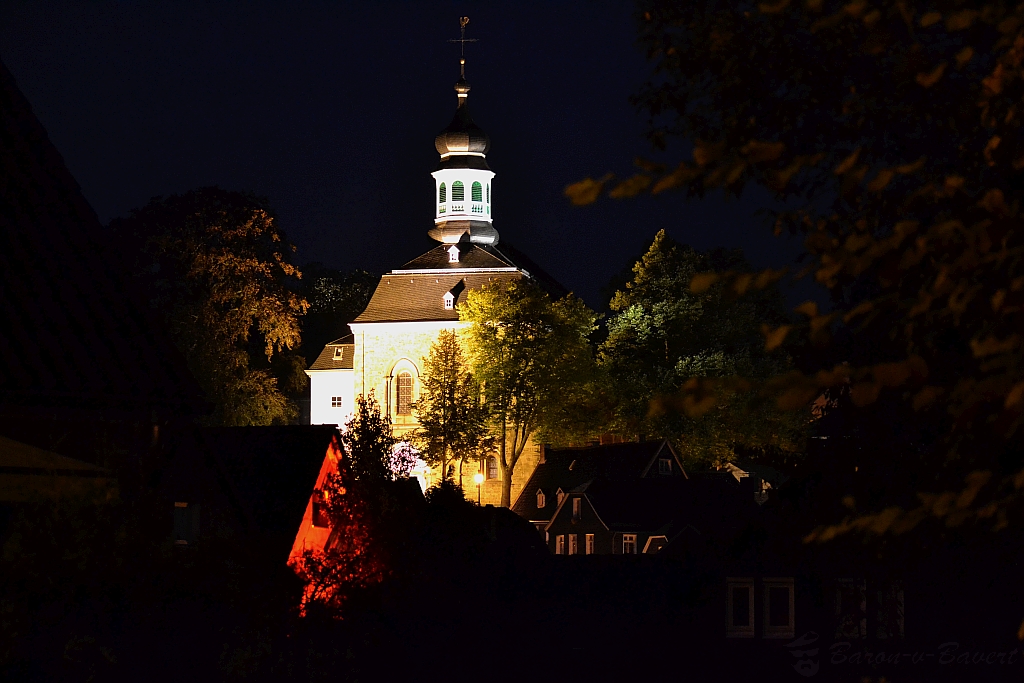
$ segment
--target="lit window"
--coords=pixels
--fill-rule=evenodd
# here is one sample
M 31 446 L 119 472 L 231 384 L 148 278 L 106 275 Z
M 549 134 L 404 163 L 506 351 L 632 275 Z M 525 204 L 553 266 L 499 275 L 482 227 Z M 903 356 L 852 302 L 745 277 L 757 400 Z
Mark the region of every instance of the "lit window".
M 445 183 L 441 183 L 439 189 L 439 202 L 444 204 L 447 200 L 447 189 Z
M 588 555 L 594 554 L 595 537 L 594 534 L 585 534 L 585 553 Z
M 582 502 L 581 498 L 577 497 L 572 500 L 573 520 L 579 521 L 581 514 L 582 506 Z
M 413 379 L 411 374 L 407 372 L 401 372 L 397 378 L 397 391 L 396 412 L 400 415 L 407 415 L 411 414 L 411 410 L 413 397 Z
M 754 612 L 753 605 L 754 583 L 752 578 L 727 578 L 727 614 L 726 637 L 754 637 Z
M 342 397 L 338 396 L 332 396 L 331 399 L 331 408 L 342 408 Z
M 487 460 L 487 479 L 492 480 L 498 478 L 498 465 L 497 460 L 494 456 L 490 456 Z
M 559 488 L 556 492 L 556 503 L 560 506 L 565 496 L 565 493 L 563 492 L 561 488 Z
M 794 634 L 794 583 L 792 578 L 767 578 L 763 580 L 764 592 L 764 638 L 792 638 Z
M 546 505 L 546 497 L 542 490 L 538 489 L 536 496 L 537 508 L 540 509 L 544 508 Z
M 474 202 L 483 202 L 483 191 L 481 183 L 477 182 L 473 182 L 471 189 L 471 200 Z
M 672 472 L 672 464 L 670 458 L 659 458 L 659 474 L 664 475 L 670 475 Z
M 636 554 L 637 550 L 637 538 L 636 534 L 623 534 L 622 541 L 622 554 Z
M 569 555 L 578 555 L 578 538 L 577 534 L 569 534 Z
M 452 194 L 451 201 L 459 202 L 464 201 L 464 184 L 460 181 L 454 181 L 451 188 Z
M 340 347 L 335 347 L 334 354 L 334 360 L 339 360 L 343 359 L 343 349 Z
M 556 545 L 555 554 L 560 555 L 564 555 L 564 543 L 565 539 L 564 535 L 556 535 Z

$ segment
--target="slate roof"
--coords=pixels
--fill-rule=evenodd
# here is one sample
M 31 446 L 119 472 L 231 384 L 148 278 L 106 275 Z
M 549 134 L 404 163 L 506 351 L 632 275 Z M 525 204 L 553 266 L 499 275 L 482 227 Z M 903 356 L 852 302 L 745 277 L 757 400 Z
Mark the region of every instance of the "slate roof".
M 565 493 L 598 478 L 621 482 L 635 480 L 650 473 L 648 469 L 660 453 L 670 453 L 675 461 L 674 470 L 685 478 L 685 472 L 679 459 L 666 440 L 634 443 L 626 443 L 587 447 L 546 450 L 544 460 L 534 471 L 512 508 L 514 512 L 531 521 L 550 521 L 557 507 L 556 493 L 559 488 Z M 539 488 L 545 493 L 546 507 L 538 509 L 536 505 L 536 493 Z
M 519 272 L 485 273 L 447 274 L 387 274 L 383 276 L 365 310 L 356 318 L 355 323 L 378 322 L 447 321 L 458 321 L 458 305 L 465 300 L 468 290 L 480 287 L 490 282 L 517 279 L 523 277 Z M 444 295 L 450 291 L 457 295 L 452 309 L 444 309 Z M 459 282 L 464 282 L 464 287 L 459 291 Z
M 308 370 L 315 370 L 354 369 L 354 348 L 353 335 L 348 335 L 326 345 Z
M 127 274 L 103 246 L 103 228 L 6 67 L 0 63 L 0 402 L 19 404 L 125 411 L 163 409 L 173 412 L 188 412 L 203 405 L 200 391 L 184 361 L 140 300 L 135 299 Z
M 434 270 L 446 271 L 451 270 L 474 269 L 517 269 L 516 265 L 495 248 L 487 245 L 465 242 L 454 244 L 460 250 L 459 262 L 455 263 L 450 262 L 448 251 L 453 244 L 441 244 L 405 264 L 401 267 L 392 271 L 394 273 L 406 273 L 411 271 Z

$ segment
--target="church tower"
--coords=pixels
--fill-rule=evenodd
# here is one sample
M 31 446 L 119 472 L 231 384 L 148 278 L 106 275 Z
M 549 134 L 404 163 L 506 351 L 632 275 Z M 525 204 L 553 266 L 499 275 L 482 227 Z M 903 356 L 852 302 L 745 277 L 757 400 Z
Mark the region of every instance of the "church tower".
M 435 137 L 434 144 L 440 158 L 433 175 L 435 208 L 434 224 L 426 233 L 440 244 L 413 260 L 383 275 L 364 311 L 349 326 L 353 334 L 328 344 L 307 371 L 311 385 L 311 424 L 345 424 L 352 415 L 356 396 L 373 394 L 400 438 L 419 427 L 412 407 L 419 396 L 423 361 L 442 329 L 458 331 L 467 325 L 459 320 L 458 308 L 470 291 L 493 282 L 532 278 L 557 298 L 567 291 L 508 243 L 499 244 L 499 235 L 492 222 L 492 183 L 495 175 L 486 162 L 491 140 L 471 118 L 468 105 L 470 86 L 465 77 L 465 57 L 460 60 L 460 77 L 455 86 L 457 106 L 452 122 Z M 490 457 L 482 466 L 468 463 L 462 474 L 467 496 L 477 499 L 472 476 L 479 471 L 485 476 L 479 495 L 483 504 L 501 502 L 501 470 Z M 513 503 L 540 460 L 541 447 L 529 442 L 513 474 L 512 497 Z M 423 466 L 412 473 L 425 488 L 439 481 L 441 474 Z

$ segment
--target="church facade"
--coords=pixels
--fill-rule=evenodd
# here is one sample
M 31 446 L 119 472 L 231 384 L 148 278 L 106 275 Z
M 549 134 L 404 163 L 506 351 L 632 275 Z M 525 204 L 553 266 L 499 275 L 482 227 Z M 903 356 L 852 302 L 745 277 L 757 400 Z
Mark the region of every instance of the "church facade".
M 413 406 L 419 395 L 425 358 L 442 330 L 463 331 L 465 324 L 459 321 L 458 308 L 470 291 L 490 283 L 532 277 L 553 294 L 562 295 L 565 290 L 520 253 L 506 245 L 499 245 L 499 235 L 493 224 L 492 199 L 493 173 L 486 162 L 491 140 L 473 121 L 468 110 L 469 87 L 462 59 L 462 74 L 455 86 L 458 104 L 453 121 L 435 137 L 435 146 L 441 160 L 432 174 L 435 184 L 435 219 L 428 234 L 439 244 L 410 262 L 383 275 L 364 311 L 350 325 L 351 335 L 328 344 L 307 371 L 311 386 L 311 424 L 343 424 L 352 417 L 356 396 L 372 394 L 390 418 L 397 437 L 407 435 L 418 427 Z M 466 463 L 454 477 L 462 482 L 468 498 L 497 505 L 501 498 L 501 471 L 491 455 L 480 463 Z M 516 499 L 543 456 L 542 446 L 531 441 L 517 464 L 512 483 L 512 502 Z M 419 464 L 412 474 L 425 489 L 441 480 L 441 473 Z M 473 475 L 484 475 L 478 492 Z

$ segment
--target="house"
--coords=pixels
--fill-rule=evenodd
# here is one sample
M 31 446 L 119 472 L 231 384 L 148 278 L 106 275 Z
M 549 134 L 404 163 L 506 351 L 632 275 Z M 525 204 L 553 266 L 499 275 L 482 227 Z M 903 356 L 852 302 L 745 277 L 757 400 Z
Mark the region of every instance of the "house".
M 115 499 L 117 495 L 117 482 L 109 470 L 83 461 L 67 457 L 0 436 L 0 506 L 72 498 L 103 503 Z
M 667 440 L 559 449 L 545 449 L 542 460 L 530 476 L 512 507 L 513 511 L 533 524 L 542 534 L 568 492 L 596 478 L 602 478 L 622 482 L 643 478 L 687 478 L 686 472 L 679 457 Z
M 181 442 L 172 452 L 160 484 L 162 495 L 173 502 L 172 518 L 168 520 L 168 531 L 173 533 L 175 544 L 185 547 L 204 543 L 241 543 L 259 546 L 269 565 L 284 566 L 297 542 L 297 535 L 306 542 L 315 542 L 316 532 L 310 529 L 311 497 L 326 463 L 335 462 L 342 450 L 337 429 L 332 426 L 288 426 L 196 428 L 182 437 Z
M 462 330 L 458 309 L 470 291 L 493 283 L 530 278 L 558 297 L 568 292 L 523 254 L 502 241 L 493 220 L 492 184 L 495 174 L 487 163 L 491 139 L 471 118 L 468 105 L 469 84 L 465 78 L 465 59 L 461 60 L 461 75 L 455 86 L 457 106 L 452 122 L 435 136 L 434 144 L 440 160 L 432 175 L 434 183 L 433 224 L 426 234 L 437 243 L 432 249 L 383 275 L 364 311 L 349 326 L 352 334 L 328 344 L 307 371 L 311 387 L 310 421 L 314 424 L 343 425 L 352 413 L 356 396 L 373 394 L 399 437 L 417 428 L 413 407 L 420 394 L 423 361 L 442 330 Z M 472 479 L 480 467 L 484 479 L 479 488 L 481 504 L 500 503 L 503 477 L 493 458 L 482 467 L 473 462 L 464 463 L 460 476 Z M 540 460 L 541 445 L 530 441 L 517 465 L 512 488 L 513 501 Z M 424 488 L 437 483 L 441 473 L 422 466 L 414 473 Z M 467 491 L 467 496 L 476 497 L 477 491 Z

